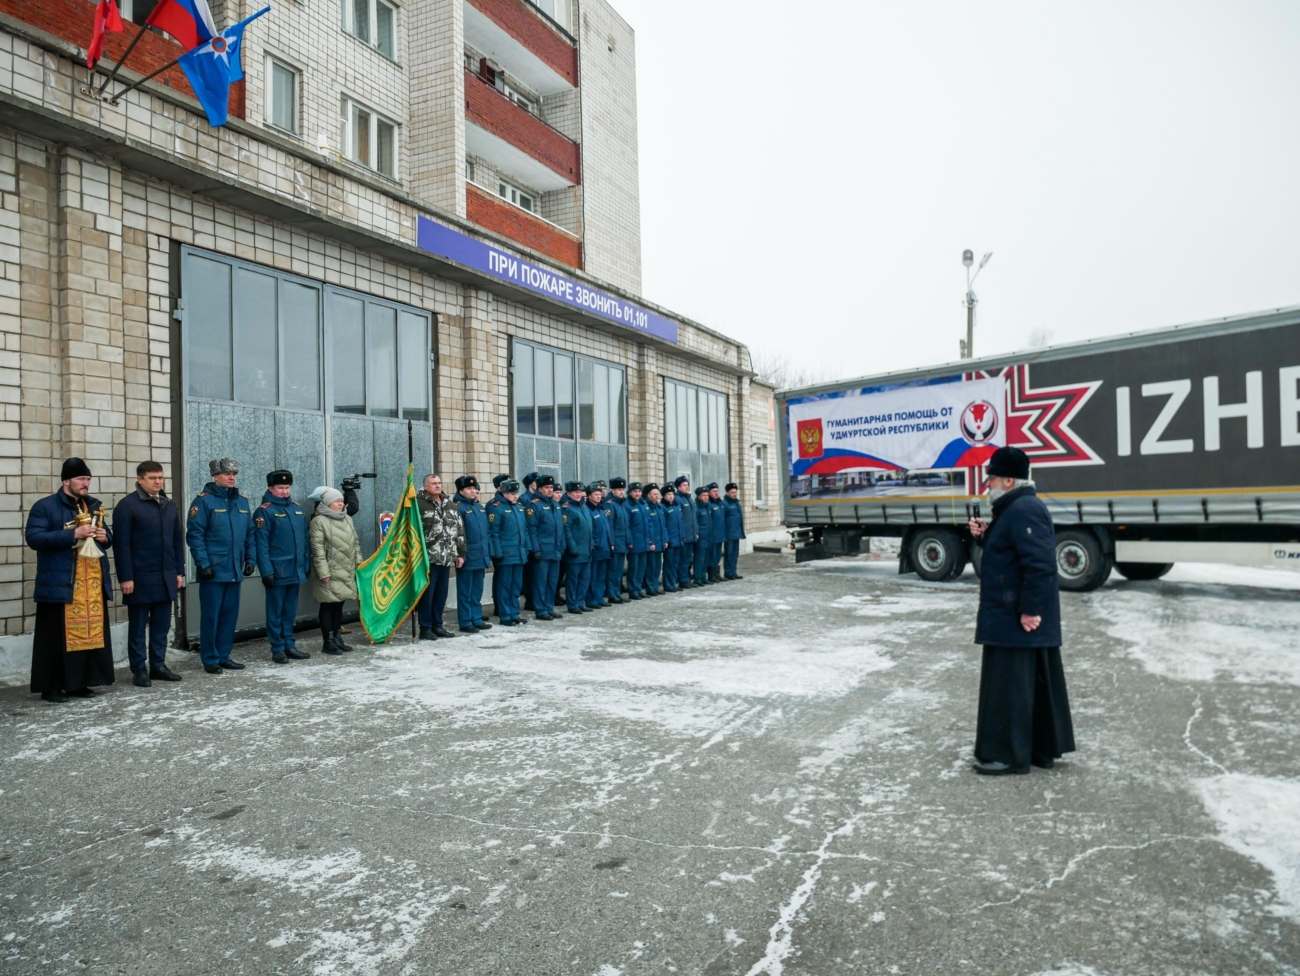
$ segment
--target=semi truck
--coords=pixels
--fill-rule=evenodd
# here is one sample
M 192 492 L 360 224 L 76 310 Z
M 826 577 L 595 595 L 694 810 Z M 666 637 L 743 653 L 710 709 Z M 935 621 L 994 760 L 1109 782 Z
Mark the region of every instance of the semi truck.
M 971 563 L 978 573 L 980 549 L 966 527 L 972 516 L 990 517 L 984 466 L 992 452 L 1005 444 L 1023 449 L 1031 460 L 1031 477 L 1056 522 L 1058 572 L 1063 590 L 1091 591 L 1117 571 L 1129 580 L 1157 580 L 1178 561 L 1300 566 L 1300 306 L 779 391 L 777 416 L 786 447 L 782 487 L 785 524 L 791 529 L 798 561 L 858 553 L 872 536 L 900 539 L 899 571 L 931 581 L 952 581 Z

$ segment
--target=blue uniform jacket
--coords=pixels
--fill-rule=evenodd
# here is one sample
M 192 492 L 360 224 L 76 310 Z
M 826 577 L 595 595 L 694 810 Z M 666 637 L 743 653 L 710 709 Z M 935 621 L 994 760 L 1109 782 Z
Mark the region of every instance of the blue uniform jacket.
M 169 602 L 175 599 L 177 592 L 177 577 L 185 574 L 185 548 L 177 508 L 172 500 L 163 494 L 158 503 L 137 489 L 122 497 L 113 510 L 114 542 L 114 559 L 119 584 L 129 581 L 134 584 L 133 594 L 123 596 L 123 602 L 129 604 L 145 604 Z
M 216 575 L 208 582 L 229 583 L 243 580 L 243 565 L 254 560 L 255 550 L 254 527 L 251 502 L 235 488 L 221 488 L 210 482 L 191 503 L 186 529 L 186 541 L 197 567 L 210 567 Z
M 29 513 L 25 533 L 26 544 L 38 553 L 34 597 L 35 602 L 68 604 L 72 601 L 77 552 L 83 542 L 74 539 L 75 528 L 70 525 L 78 510 L 77 503 L 60 488 L 59 492 L 36 501 Z M 101 560 L 104 597 L 111 601 L 113 591 L 108 559 L 106 554 Z M 91 513 L 101 509 L 101 501 L 87 495 L 84 500 Z M 113 544 L 113 533 L 109 529 L 107 542 L 98 544 L 103 551 Z
M 746 538 L 743 522 L 743 503 L 738 499 L 725 498 L 723 502 L 725 525 L 725 541 L 737 541 Z
M 565 525 L 566 547 L 564 560 L 565 564 L 577 564 L 589 562 L 591 558 L 593 539 L 593 523 L 591 512 L 586 503 L 575 503 L 567 499 L 562 504 L 562 517 Z
M 683 526 L 682 507 L 675 501 L 663 503 L 662 510 L 665 517 L 668 544 L 672 547 L 681 547 L 683 540 Z
M 712 516 L 709 505 L 705 503 L 695 503 L 694 508 L 696 516 L 697 538 L 698 545 L 707 546 L 712 544 Z
M 634 500 L 629 498 L 626 503 L 628 515 L 630 551 L 634 553 L 644 553 L 649 551 L 648 524 L 648 505 L 644 499 Z
M 720 544 L 726 540 L 726 519 L 723 505 L 721 501 L 714 501 L 710 499 L 708 506 L 710 518 L 710 544 L 715 545 Z
M 522 565 L 528 561 L 529 542 L 526 510 L 524 506 L 502 498 L 499 502 L 495 499 L 489 506 L 488 513 L 490 554 L 493 560 L 499 560 L 501 565 Z
M 540 558 L 544 560 L 559 560 L 563 558 L 565 544 L 564 527 L 560 502 L 553 498 L 548 499 L 538 493 L 526 508 L 529 536 L 529 552 L 540 552 Z
M 668 535 L 666 514 L 662 504 L 654 502 L 647 502 L 647 534 L 648 542 L 653 545 L 656 552 L 663 552 L 667 547 Z
M 626 499 L 618 499 L 611 496 L 601 506 L 607 510 L 610 523 L 611 542 L 615 553 L 625 553 L 629 551 L 630 545 L 629 525 L 628 521 L 629 517 Z
M 464 569 L 468 571 L 485 570 L 490 566 L 489 527 L 484 506 L 481 502 L 470 500 L 458 493 L 455 497 L 457 509 L 461 516 L 465 535 Z
M 277 586 L 301 585 L 308 580 L 311 562 L 308 523 L 304 510 L 291 499 L 277 498 L 268 490 L 264 495 L 260 508 L 254 513 L 256 560 L 261 577 L 270 577 Z
M 613 556 L 611 537 L 612 528 L 608 511 L 603 503 L 597 506 L 587 501 L 586 506 L 589 510 L 592 521 L 592 561 L 608 560 Z
M 1061 642 L 1061 626 L 1054 526 L 1049 511 L 1032 486 L 1024 486 L 1008 493 L 994 503 L 992 521 L 984 537 L 983 555 L 980 567 L 980 596 L 975 643 L 1014 647 L 1058 647 Z M 1021 614 L 1042 617 L 1040 627 L 1027 633 L 1020 624 Z
M 681 519 L 682 535 L 684 544 L 694 543 L 699 538 L 696 510 L 693 499 L 680 495 L 675 495 L 675 504 L 678 508 Z

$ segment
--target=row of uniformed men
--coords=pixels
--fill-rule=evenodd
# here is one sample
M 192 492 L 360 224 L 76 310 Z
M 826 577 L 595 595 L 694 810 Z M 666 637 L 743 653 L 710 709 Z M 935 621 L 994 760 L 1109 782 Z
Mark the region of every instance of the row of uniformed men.
M 577 614 L 669 592 L 740 578 L 737 569 L 740 540 L 745 539 L 743 511 L 736 484 L 727 484 L 722 495 L 716 482 L 691 491 L 688 477 L 664 485 L 631 483 L 622 478 L 588 484 L 570 480 L 559 490 L 552 476 L 526 475 L 523 486 L 508 474 L 494 477 L 495 496 L 485 503 L 479 500 L 479 484 L 473 476 L 457 478 L 455 503 L 463 523 L 465 559 L 457 571 L 458 621 L 462 632 L 490 628 L 482 617 L 481 602 L 486 568 L 493 566 L 493 598 L 502 626 L 521 624 L 521 597 L 538 620 L 556 620 L 555 605 L 561 587 L 569 614 Z

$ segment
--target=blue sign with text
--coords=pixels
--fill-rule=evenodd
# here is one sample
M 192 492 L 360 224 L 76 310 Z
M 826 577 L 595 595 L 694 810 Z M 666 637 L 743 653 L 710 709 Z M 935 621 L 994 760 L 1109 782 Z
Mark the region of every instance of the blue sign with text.
M 675 344 L 678 340 L 678 327 L 675 322 L 614 296 L 599 291 L 554 271 L 439 224 L 423 216 L 417 216 L 417 243 L 420 248 L 534 293 L 548 297 L 575 309 Z

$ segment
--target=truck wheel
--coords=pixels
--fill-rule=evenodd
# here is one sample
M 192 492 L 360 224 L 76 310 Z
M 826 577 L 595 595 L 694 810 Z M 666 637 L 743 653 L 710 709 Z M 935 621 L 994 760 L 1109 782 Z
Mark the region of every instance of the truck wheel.
M 1115 569 L 1128 580 L 1135 581 L 1155 580 L 1163 577 L 1173 568 L 1173 564 L 1138 563 L 1132 562 L 1115 562 Z
M 1112 559 L 1103 550 L 1095 534 L 1087 530 L 1070 529 L 1057 533 L 1057 566 L 1061 589 L 1076 592 L 1088 592 L 1100 587 L 1109 576 L 1113 565 Z
M 942 528 L 915 530 L 909 540 L 910 560 L 917 574 L 921 579 L 934 582 L 945 582 L 953 579 L 964 570 L 966 562 L 966 544 L 956 532 Z

